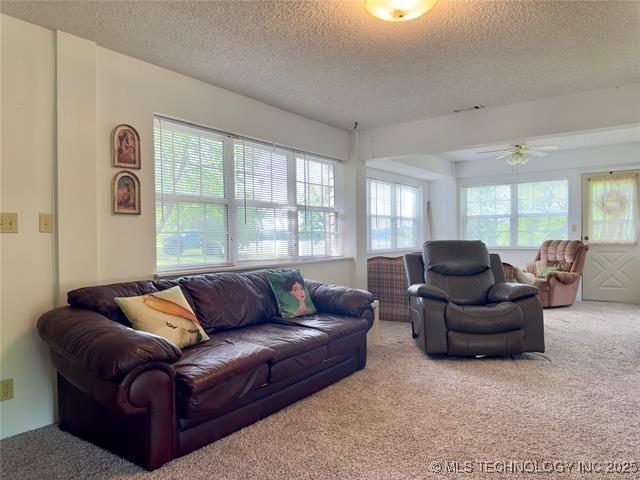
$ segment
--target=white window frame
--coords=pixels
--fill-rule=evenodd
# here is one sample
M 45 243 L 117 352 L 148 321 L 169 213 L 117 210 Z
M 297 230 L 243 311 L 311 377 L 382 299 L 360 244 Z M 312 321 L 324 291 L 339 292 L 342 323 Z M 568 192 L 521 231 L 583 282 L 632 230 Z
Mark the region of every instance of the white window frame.
M 422 184 L 409 179 L 399 178 L 399 176 L 383 172 L 368 170 L 366 176 L 366 205 L 367 227 L 367 251 L 368 255 L 378 255 L 382 254 L 415 251 L 420 248 L 424 239 L 424 213 L 423 202 L 424 192 Z M 372 180 L 386 183 L 391 185 L 391 220 L 392 244 L 391 248 L 377 249 L 372 249 L 371 212 L 371 195 L 370 186 Z M 411 187 L 416 189 L 416 215 L 415 219 L 416 223 L 415 231 L 416 235 L 416 245 L 407 247 L 397 247 L 397 222 L 398 218 L 396 208 L 396 185 Z
M 343 199 L 342 162 L 322 155 L 302 151 L 281 145 L 276 145 L 277 149 L 286 151 L 288 167 L 287 172 L 288 198 L 287 204 L 276 203 L 254 200 L 236 199 L 234 143 L 240 136 L 212 128 L 160 115 L 154 115 L 154 129 L 156 119 L 179 124 L 196 129 L 204 130 L 220 137 L 223 144 L 223 165 L 224 199 L 206 199 L 182 195 L 155 193 L 156 199 L 162 198 L 166 201 L 174 199 L 189 200 L 195 203 L 225 205 L 227 209 L 227 242 L 228 254 L 226 262 L 174 266 L 161 268 L 158 264 L 157 245 L 157 231 L 154 237 L 154 247 L 156 271 L 157 276 L 168 276 L 186 273 L 199 273 L 219 270 L 248 269 L 255 267 L 260 267 L 322 261 L 339 260 L 343 258 L 344 246 L 341 240 L 343 217 L 342 203 Z M 310 210 L 336 213 L 338 243 L 338 254 L 329 256 L 313 255 L 299 256 L 298 235 L 298 212 L 306 208 L 297 203 L 296 178 L 296 156 L 308 155 L 312 158 L 308 161 L 325 163 L 334 167 L 334 207 L 305 207 Z M 238 209 L 245 206 L 256 207 L 288 209 L 290 213 L 290 224 L 292 239 L 290 243 L 288 256 L 275 259 L 255 260 L 239 260 L 238 255 L 238 236 L 239 228 L 237 214 Z M 269 142 L 246 137 L 247 142 L 269 144 Z M 155 167 L 154 169 L 154 192 L 155 190 Z M 154 143 L 154 160 L 156 147 Z
M 294 220 L 296 236 L 294 241 L 296 258 L 302 260 L 306 260 L 326 258 L 334 258 L 343 256 L 344 246 L 341 241 L 342 231 L 342 209 L 338 207 L 342 206 L 342 176 L 339 162 L 314 155 L 310 155 L 313 159 L 306 159 L 306 152 L 295 152 L 291 161 L 293 175 L 288 176 L 293 185 L 289 185 L 289 191 L 292 196 L 291 204 L 295 205 Z M 305 210 L 308 212 L 314 212 L 333 213 L 336 215 L 337 243 L 338 254 L 333 256 L 323 255 L 299 255 L 299 248 L 298 213 Z M 334 207 L 314 206 L 305 205 L 297 203 L 297 158 L 302 156 L 303 161 L 322 163 L 331 166 L 334 170 Z
M 468 215 L 467 214 L 467 188 L 497 186 L 510 186 L 510 213 L 502 215 L 484 215 L 480 218 L 492 219 L 490 218 L 509 218 L 509 244 L 504 246 L 498 245 L 487 245 L 487 247 L 494 249 L 538 249 L 540 246 L 530 245 L 522 245 L 518 243 L 518 217 L 545 217 L 548 215 L 540 214 L 518 214 L 518 186 L 531 183 L 540 183 L 558 181 L 564 181 L 567 186 L 567 209 L 566 213 L 567 233 L 567 239 L 569 235 L 570 213 L 570 203 L 571 197 L 570 190 L 571 186 L 568 177 L 560 177 L 558 178 L 547 178 L 523 180 L 518 182 L 510 181 L 498 181 L 482 183 L 470 183 L 460 184 L 460 226 L 461 238 L 467 240 L 466 231 Z

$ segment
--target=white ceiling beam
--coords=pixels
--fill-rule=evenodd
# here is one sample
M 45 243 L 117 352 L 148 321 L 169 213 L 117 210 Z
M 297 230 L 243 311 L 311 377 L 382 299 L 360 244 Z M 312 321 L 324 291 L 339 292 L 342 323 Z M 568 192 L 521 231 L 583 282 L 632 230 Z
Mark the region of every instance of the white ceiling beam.
M 397 124 L 386 127 L 364 130 L 359 133 L 359 145 L 360 159 L 365 161 L 382 158 L 391 159 L 419 155 L 434 154 L 482 145 L 508 143 L 522 139 L 634 124 L 640 122 L 640 82 L 619 87 L 585 92 L 504 106 Z
M 367 161 L 367 167 L 424 180 L 431 180 L 440 178 L 453 176 L 453 169 L 452 162 L 432 155 L 418 155 L 414 156 L 402 157 L 390 159 L 388 158 L 383 158 Z

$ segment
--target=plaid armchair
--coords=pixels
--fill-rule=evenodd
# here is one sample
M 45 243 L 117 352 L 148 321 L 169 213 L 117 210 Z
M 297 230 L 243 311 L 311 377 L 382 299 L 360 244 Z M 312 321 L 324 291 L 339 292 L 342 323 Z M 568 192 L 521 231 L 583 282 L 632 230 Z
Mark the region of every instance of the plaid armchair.
M 368 259 L 367 263 L 368 283 L 368 290 L 373 294 L 375 299 L 379 300 L 379 315 L 381 320 L 409 322 L 409 303 L 407 293 L 408 284 L 404 272 L 404 264 L 403 257 L 384 257 L 378 256 Z

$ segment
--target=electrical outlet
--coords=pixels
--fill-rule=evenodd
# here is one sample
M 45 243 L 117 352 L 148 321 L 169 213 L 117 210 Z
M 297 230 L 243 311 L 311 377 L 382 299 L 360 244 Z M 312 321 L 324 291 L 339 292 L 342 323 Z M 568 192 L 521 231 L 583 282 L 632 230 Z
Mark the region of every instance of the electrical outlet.
M 10 400 L 14 398 L 13 378 L 5 379 L 0 381 L 0 401 Z
M 49 213 L 39 213 L 39 229 L 40 233 L 52 233 L 53 229 L 52 220 L 52 215 Z
M 0 233 L 18 233 L 18 217 L 17 213 L 2 212 L 0 215 Z

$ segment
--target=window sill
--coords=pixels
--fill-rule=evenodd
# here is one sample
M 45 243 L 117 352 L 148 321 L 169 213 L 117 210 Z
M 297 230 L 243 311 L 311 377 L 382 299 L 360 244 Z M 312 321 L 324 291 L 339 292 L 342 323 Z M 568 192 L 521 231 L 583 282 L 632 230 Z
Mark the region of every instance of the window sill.
M 376 250 L 367 252 L 367 257 L 372 258 L 378 256 L 384 256 L 397 255 L 397 256 L 415 252 L 421 251 L 421 247 L 412 247 L 414 248 L 400 249 Z
M 159 279 L 164 278 L 175 278 L 186 275 L 193 275 L 214 273 L 249 271 L 262 269 L 300 266 L 308 264 L 325 263 L 345 261 L 353 261 L 354 257 L 337 256 L 339 257 L 322 257 L 307 259 L 289 260 L 281 261 L 265 262 L 237 265 L 229 265 L 217 267 L 210 267 L 198 269 L 190 269 L 156 272 L 153 277 Z
M 487 249 L 492 251 L 495 250 L 514 250 L 531 251 L 535 251 L 539 250 L 539 247 L 532 247 L 534 246 L 529 247 L 507 246 L 501 247 L 503 246 L 487 246 Z

